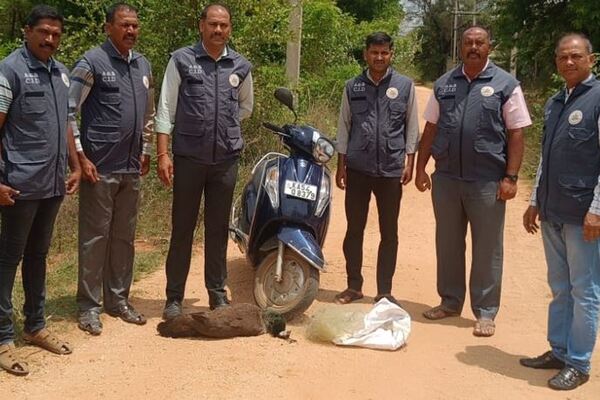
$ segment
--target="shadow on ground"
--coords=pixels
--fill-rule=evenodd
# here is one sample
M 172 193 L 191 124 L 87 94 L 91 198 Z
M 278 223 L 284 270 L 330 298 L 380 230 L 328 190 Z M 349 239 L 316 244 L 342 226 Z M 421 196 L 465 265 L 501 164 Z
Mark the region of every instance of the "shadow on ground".
M 547 386 L 547 380 L 553 376 L 558 371 L 536 370 L 523 367 L 519 364 L 519 359 L 527 356 L 523 355 L 517 355 L 508 353 L 500 349 L 487 345 L 478 345 L 476 346 L 467 346 L 464 351 L 456 354 L 456 358 L 464 364 L 481 368 L 496 374 L 519 380 L 526 381 L 532 386 L 543 387 Z

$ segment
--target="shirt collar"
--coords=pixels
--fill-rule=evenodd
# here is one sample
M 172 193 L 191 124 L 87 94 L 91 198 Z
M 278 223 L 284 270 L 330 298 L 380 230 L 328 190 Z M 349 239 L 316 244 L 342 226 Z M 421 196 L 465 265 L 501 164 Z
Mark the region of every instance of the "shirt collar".
M 485 66 L 483 68 L 474 78 L 475 79 L 480 75 L 488 68 L 490 62 L 488 58 L 487 57 Z M 466 73 L 464 64 L 463 62 L 461 71 L 464 76 L 467 80 L 469 82 L 471 82 L 472 81 Z
M 219 61 L 221 58 L 229 56 L 228 55 L 228 49 L 227 45 L 225 45 L 221 54 L 216 61 Z M 201 45 L 205 53 L 208 54 L 208 52 L 204 45 L 204 44 L 201 40 Z
M 107 38 L 108 42 L 110 43 L 112 47 L 115 51 L 117 55 L 118 55 L 122 58 L 129 63 L 130 63 L 133 57 L 133 51 L 130 49 L 128 52 L 128 53 L 127 57 L 124 57 L 116 47 L 110 38 Z
M 379 81 L 380 82 L 375 82 L 370 73 L 370 71 L 367 67 L 366 75 L 369 80 L 375 85 L 377 86 L 378 85 L 391 73 L 391 69 L 389 66 L 385 73 Z
M 45 63 L 37 58 L 28 48 L 26 43 L 24 43 L 22 53 L 28 65 L 32 69 L 37 69 L 42 68 L 50 72 L 53 67 L 54 69 L 55 63 L 53 57 L 50 57 L 47 63 Z

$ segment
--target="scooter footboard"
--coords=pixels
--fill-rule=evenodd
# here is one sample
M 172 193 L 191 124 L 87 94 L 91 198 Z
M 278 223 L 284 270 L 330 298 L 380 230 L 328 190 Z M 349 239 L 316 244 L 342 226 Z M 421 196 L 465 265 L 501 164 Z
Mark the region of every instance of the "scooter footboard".
M 320 246 L 310 231 L 299 228 L 293 227 L 282 227 L 277 236 L 279 240 L 292 249 L 308 262 L 312 266 L 321 271 L 325 271 L 325 260 Z

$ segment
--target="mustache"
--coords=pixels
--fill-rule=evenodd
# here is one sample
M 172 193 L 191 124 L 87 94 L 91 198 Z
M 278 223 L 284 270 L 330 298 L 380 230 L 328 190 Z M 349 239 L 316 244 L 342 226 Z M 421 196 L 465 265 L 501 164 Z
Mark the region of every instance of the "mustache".
M 42 48 L 46 48 L 51 50 L 55 50 L 55 46 L 45 43 L 47 44 L 41 44 L 40 47 Z

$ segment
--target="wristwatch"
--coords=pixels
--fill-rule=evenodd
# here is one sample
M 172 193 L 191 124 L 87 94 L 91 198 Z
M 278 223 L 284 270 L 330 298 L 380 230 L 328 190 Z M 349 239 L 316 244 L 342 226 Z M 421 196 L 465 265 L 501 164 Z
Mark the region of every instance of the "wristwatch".
M 518 180 L 518 175 L 515 175 L 505 174 L 503 178 L 504 178 L 508 179 L 514 183 L 516 183 Z

